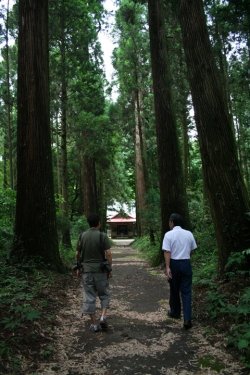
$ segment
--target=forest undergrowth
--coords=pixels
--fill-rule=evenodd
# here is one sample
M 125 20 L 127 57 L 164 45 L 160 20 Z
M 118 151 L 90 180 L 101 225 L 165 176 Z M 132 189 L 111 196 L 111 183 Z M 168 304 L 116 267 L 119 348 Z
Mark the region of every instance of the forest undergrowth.
M 53 345 L 54 335 L 53 331 L 58 323 L 56 317 L 59 309 L 64 303 L 67 288 L 74 282 L 72 275 L 71 267 L 74 263 L 74 250 L 70 251 L 61 249 L 61 255 L 68 272 L 62 275 L 41 268 L 37 269 L 32 262 L 15 267 L 6 264 L 2 253 L 1 255 L 0 270 L 0 354 L 1 358 L 0 365 L 0 375 L 13 374 L 18 374 L 18 368 L 22 362 L 26 361 L 34 365 L 34 375 L 36 364 L 52 355 L 55 349 Z M 249 321 L 250 311 L 250 283 L 249 272 L 242 271 L 241 266 L 245 260 L 244 254 L 233 254 L 228 263 L 229 270 L 224 277 L 219 278 L 216 271 L 218 262 L 216 250 L 206 252 L 203 245 L 202 256 L 199 248 L 192 258 L 193 272 L 193 319 L 203 325 L 207 340 L 213 344 L 218 344 L 222 336 L 227 338 L 227 349 L 246 366 L 250 368 L 250 325 Z M 150 246 L 148 238 L 141 238 L 135 242 L 134 246 L 138 249 L 140 255 L 147 260 L 150 264 L 159 248 L 159 243 L 154 246 Z M 209 242 L 205 239 L 198 238 L 198 242 Z M 159 266 L 164 273 L 164 263 Z

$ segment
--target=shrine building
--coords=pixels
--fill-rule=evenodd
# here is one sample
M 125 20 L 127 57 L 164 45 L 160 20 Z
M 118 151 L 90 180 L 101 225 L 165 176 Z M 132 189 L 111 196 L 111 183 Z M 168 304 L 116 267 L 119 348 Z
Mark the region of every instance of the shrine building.
M 107 220 L 107 223 L 109 227 L 110 225 L 110 230 L 111 238 L 134 238 L 135 234 L 135 227 L 136 219 L 129 215 L 123 214 L 123 215 L 120 213 Z

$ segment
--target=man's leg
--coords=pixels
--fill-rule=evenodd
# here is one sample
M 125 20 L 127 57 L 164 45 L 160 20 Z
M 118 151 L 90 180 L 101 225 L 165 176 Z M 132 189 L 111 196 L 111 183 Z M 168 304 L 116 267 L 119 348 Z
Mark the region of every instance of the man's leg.
M 105 318 L 106 317 L 107 309 L 108 308 L 102 308 L 102 313 L 101 318 Z
M 172 280 L 171 278 L 169 282 L 170 288 L 170 307 L 171 309 L 169 315 L 175 318 L 180 318 L 181 310 L 181 306 L 179 292 L 179 275 L 180 277 L 179 270 L 179 261 L 176 261 L 171 259 L 170 262 L 170 267 L 172 275 Z
M 108 310 L 110 300 L 109 281 L 108 277 L 106 273 L 98 273 L 100 274 L 96 274 L 95 280 L 95 284 L 98 292 L 98 296 L 100 300 L 102 309 L 102 312 L 100 320 L 100 324 L 102 328 L 108 328 L 108 326 L 106 318 L 107 308 Z
M 191 324 L 192 314 L 191 300 L 192 298 L 192 269 L 191 264 L 189 260 L 184 260 L 182 261 L 181 262 L 181 277 L 180 290 L 182 297 L 183 308 L 184 322 L 190 322 Z
M 95 315 L 96 307 L 96 296 L 97 294 L 94 281 L 94 274 L 92 273 L 88 273 L 84 274 L 84 272 L 82 277 L 83 293 L 83 309 L 82 313 L 84 314 L 88 314 L 90 316 L 92 325 L 91 323 L 90 329 L 95 332 L 99 331 L 98 330 L 98 324 L 96 324 L 96 313 Z
M 90 314 L 90 316 L 92 324 L 96 325 L 96 314 Z

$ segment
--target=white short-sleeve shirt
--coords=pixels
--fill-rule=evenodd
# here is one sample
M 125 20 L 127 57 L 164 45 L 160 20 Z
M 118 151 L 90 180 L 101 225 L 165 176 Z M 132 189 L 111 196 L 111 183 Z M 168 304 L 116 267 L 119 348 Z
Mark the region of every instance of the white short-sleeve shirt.
M 170 251 L 171 253 L 171 259 L 177 260 L 186 259 L 190 259 L 190 255 L 191 251 L 197 248 L 197 246 L 193 235 L 190 231 L 182 229 L 180 226 L 176 226 L 171 230 L 167 232 L 166 232 L 163 240 L 162 249 L 164 251 Z

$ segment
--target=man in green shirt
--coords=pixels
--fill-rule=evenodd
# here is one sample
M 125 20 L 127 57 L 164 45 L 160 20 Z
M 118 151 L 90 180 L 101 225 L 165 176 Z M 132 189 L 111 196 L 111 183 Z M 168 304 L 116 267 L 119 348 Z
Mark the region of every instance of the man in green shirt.
M 111 247 L 109 240 L 106 234 L 100 232 L 101 223 L 100 222 L 100 216 L 94 213 L 89 215 L 88 220 L 87 218 L 90 227 L 87 231 L 82 233 L 77 246 L 76 257 L 77 261 L 81 260 L 83 265 L 82 274 L 83 296 L 83 314 L 89 314 L 91 319 L 91 324 L 90 329 L 94 332 L 99 332 L 99 326 L 96 320 L 96 297 L 99 297 L 101 304 L 102 312 L 100 320 L 100 324 L 101 328 L 106 329 L 108 326 L 106 318 L 106 313 L 109 306 L 110 299 L 109 282 L 108 278 L 112 278 L 112 268 L 110 272 L 105 268 L 100 267 L 105 257 L 111 269 L 112 267 L 112 257 L 110 249 Z

